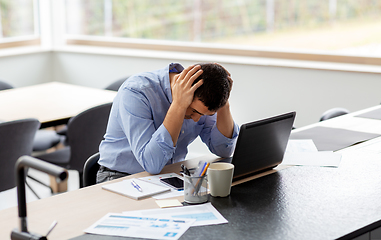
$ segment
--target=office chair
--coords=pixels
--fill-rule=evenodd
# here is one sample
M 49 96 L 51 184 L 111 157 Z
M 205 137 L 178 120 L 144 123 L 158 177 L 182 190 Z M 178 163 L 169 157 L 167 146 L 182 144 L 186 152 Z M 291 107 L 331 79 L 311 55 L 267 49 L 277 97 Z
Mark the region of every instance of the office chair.
M 320 121 L 324 121 L 332 118 L 347 114 L 349 113 L 349 110 L 343 108 L 335 107 L 337 108 L 332 108 L 328 110 L 323 113 L 320 119 Z
M 96 184 L 96 179 L 97 173 L 99 169 L 100 165 L 99 166 L 98 161 L 100 157 L 100 153 L 98 152 L 88 158 L 84 165 L 83 172 L 83 187 L 91 186 L 92 185 Z
M 128 76 L 117 80 L 106 87 L 104 89 L 106 90 L 117 91 L 127 78 L 131 77 L 129 76 Z M 66 136 L 67 132 L 67 126 L 65 125 L 64 127 L 57 131 L 58 134 L 62 136 Z M 67 145 L 67 144 L 66 140 L 64 143 Z
M 1 79 L 0 80 L 0 90 L 5 90 L 15 88 L 10 84 Z
M 112 103 L 102 104 L 84 111 L 76 116 L 70 119 L 67 126 L 67 141 L 68 145 L 53 152 L 33 155 L 38 158 L 65 168 L 71 170 L 75 170 L 79 172 L 80 187 L 83 187 L 83 165 L 90 156 L 99 151 L 99 145 L 102 140 L 105 133 L 112 104 Z
M 40 126 L 40 122 L 36 119 L 31 118 L 29 119 L 24 119 L 4 122 L 0 123 L 0 191 L 7 190 L 16 186 L 15 179 L 15 164 L 19 157 L 26 155 L 31 155 L 32 152 L 34 135 Z
M 106 87 L 105 90 L 107 90 L 118 91 L 118 90 L 120 87 L 130 76 L 128 76 L 117 80 Z
M 52 130 L 38 130 L 35 135 L 33 143 L 33 150 L 31 151 L 44 151 L 57 145 L 62 141 L 62 137 Z M 0 79 L 0 90 L 5 90 L 12 89 L 15 87 L 10 84 Z

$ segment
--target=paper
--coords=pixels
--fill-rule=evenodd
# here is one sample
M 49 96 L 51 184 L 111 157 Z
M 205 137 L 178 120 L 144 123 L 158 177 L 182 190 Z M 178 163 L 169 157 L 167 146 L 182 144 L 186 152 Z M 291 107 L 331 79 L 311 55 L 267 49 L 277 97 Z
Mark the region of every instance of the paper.
M 295 139 L 290 139 L 288 142 L 285 152 L 289 152 L 287 153 L 293 152 L 291 153 L 300 152 L 316 152 L 318 151 L 312 139 L 299 140 Z
M 189 219 L 193 219 L 197 220 L 191 226 L 199 226 L 221 224 L 229 222 L 215 209 L 211 203 L 206 203 L 204 204 L 172 208 L 143 210 L 124 212 L 124 214 L 131 214 L 140 216 L 144 217 L 145 216 L 168 217 L 174 218 Z
M 165 240 L 172 239 L 179 239 L 192 224 L 195 219 L 182 219 L 184 220 L 158 217 L 147 216 L 143 217 L 139 216 L 111 213 L 109 213 L 103 217 L 87 229 L 84 230 L 84 232 L 93 234 L 114 236 L 118 236 L 140 238 L 161 239 Z
M 165 199 L 163 200 L 156 200 L 156 202 L 160 208 L 164 208 L 173 207 L 183 206 L 179 200 L 175 199 Z
M 162 178 L 175 177 L 175 176 L 180 178 L 183 179 L 183 177 L 175 173 L 169 173 L 165 174 L 162 174 L 139 178 L 140 180 L 155 184 L 159 185 L 160 186 L 167 186 L 161 182 L 160 179 Z M 158 199 L 163 199 L 176 197 L 185 195 L 183 190 L 179 190 L 171 189 L 171 191 L 153 196 L 153 198 Z
M 286 152 L 282 161 L 281 165 L 301 165 L 316 166 L 333 167 L 337 167 L 340 165 L 341 159 L 341 154 L 339 153 L 335 153 L 331 151 L 322 151 L 320 152 L 301 152 L 297 153 L 293 152 L 294 153 L 288 153 Z
M 162 186 L 154 184 L 137 179 L 127 179 L 122 181 L 105 185 L 102 186 L 102 188 L 123 195 L 137 200 L 157 194 L 165 192 L 170 191 L 170 188 L 166 186 Z M 141 187 L 142 191 L 140 191 L 131 184 L 131 180 L 133 180 Z
M 311 139 L 300 140 L 290 139 L 287 145 L 284 157 L 281 165 L 300 165 L 319 166 L 334 167 L 338 167 L 340 163 L 341 159 L 341 154 L 337 153 L 333 153 L 332 151 L 322 151 L 318 152 L 315 145 Z

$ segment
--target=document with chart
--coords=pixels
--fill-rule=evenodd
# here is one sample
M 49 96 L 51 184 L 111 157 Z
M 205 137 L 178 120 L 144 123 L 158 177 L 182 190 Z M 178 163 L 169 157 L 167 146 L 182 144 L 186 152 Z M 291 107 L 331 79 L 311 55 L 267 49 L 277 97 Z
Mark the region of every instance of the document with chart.
M 166 240 L 170 239 L 174 240 L 179 239 L 192 224 L 196 220 L 192 219 L 178 219 L 147 216 L 144 217 L 138 216 L 113 213 L 109 213 L 103 217 L 83 232 L 94 234 L 101 235 L 141 238 L 158 239 Z
M 124 212 L 124 214 L 130 214 L 142 216 L 148 216 L 165 217 L 187 219 L 193 219 L 197 220 L 192 224 L 192 227 L 195 226 L 213 225 L 218 224 L 229 223 L 215 208 L 210 202 L 208 203 L 190 206 L 178 207 L 162 209 L 158 209 L 140 210 L 134 211 Z

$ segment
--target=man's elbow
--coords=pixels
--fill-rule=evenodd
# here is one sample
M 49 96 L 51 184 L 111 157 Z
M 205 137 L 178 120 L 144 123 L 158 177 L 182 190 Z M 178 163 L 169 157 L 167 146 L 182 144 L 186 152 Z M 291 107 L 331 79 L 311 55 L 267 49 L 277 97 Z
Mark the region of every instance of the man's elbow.
M 158 166 L 146 166 L 145 165 L 144 170 L 152 175 L 154 175 L 159 174 L 162 170 L 163 169 Z

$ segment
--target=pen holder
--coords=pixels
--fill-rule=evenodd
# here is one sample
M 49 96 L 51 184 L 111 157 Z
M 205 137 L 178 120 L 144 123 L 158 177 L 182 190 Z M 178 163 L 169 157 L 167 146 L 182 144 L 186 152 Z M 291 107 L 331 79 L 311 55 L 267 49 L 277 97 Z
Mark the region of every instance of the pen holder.
M 184 180 L 184 201 L 188 203 L 194 204 L 199 203 L 203 203 L 208 201 L 208 185 L 206 175 L 200 177 L 196 177 L 190 176 L 183 174 Z

